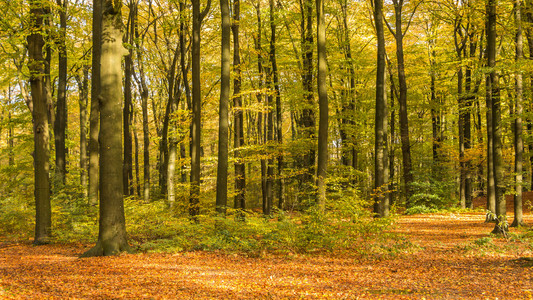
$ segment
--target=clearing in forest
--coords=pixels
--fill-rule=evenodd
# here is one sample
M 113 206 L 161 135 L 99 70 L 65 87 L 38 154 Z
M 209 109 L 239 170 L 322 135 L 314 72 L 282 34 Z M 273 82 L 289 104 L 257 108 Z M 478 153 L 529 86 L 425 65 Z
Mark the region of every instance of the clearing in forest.
M 24 243 L 3 243 L 0 247 L 0 298 L 55 299 L 144 299 L 391 299 L 533 299 L 533 263 L 527 259 L 533 257 L 533 245 L 530 240 L 520 240 L 517 234 L 528 230 L 512 228 L 510 240 L 488 235 L 494 225 L 485 223 L 483 212 L 471 212 L 407 216 L 399 217 L 395 231 L 404 237 L 409 250 L 387 255 L 362 256 L 353 254 L 289 254 L 285 256 L 266 254 L 255 257 L 201 251 L 170 254 L 150 253 L 81 259 L 77 258 L 91 245 L 51 245 L 35 247 Z M 533 224 L 533 219 L 528 211 L 525 217 L 526 223 Z

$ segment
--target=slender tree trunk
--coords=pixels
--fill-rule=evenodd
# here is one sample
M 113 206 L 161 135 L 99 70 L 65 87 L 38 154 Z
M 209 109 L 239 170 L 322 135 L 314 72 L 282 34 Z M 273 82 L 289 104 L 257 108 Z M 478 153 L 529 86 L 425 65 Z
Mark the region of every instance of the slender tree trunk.
M 56 165 L 55 168 L 55 185 L 64 186 L 66 178 L 67 169 L 66 168 L 67 160 L 66 162 L 67 151 L 66 144 L 67 112 L 67 73 L 68 63 L 66 44 L 67 16 L 67 0 L 57 0 L 57 4 L 59 7 L 60 27 L 58 51 L 59 55 L 58 64 L 58 90 L 56 108 L 56 116 L 54 126 L 55 150 Z
M 88 66 L 83 66 L 83 78 L 78 78 L 78 87 L 80 94 L 79 101 L 80 117 L 79 116 L 80 127 L 80 184 L 82 187 L 86 187 L 88 178 L 87 177 L 88 166 L 87 163 L 87 145 L 88 147 L 87 140 L 87 113 L 89 86 L 88 88 L 89 75 L 89 71 Z M 88 198 L 88 190 L 83 188 L 83 196 Z
M 281 97 L 279 79 L 279 73 L 277 63 L 276 45 L 277 41 L 276 33 L 277 29 L 276 22 L 276 10 L 274 4 L 274 0 L 269 0 L 270 16 L 270 27 L 271 31 L 270 48 L 270 57 L 272 69 L 274 90 L 276 102 L 276 134 L 279 152 L 277 159 L 278 170 L 277 175 L 277 180 L 278 208 L 282 210 L 285 201 L 285 197 L 283 173 L 284 166 L 283 143 L 282 116 Z
M 317 177 L 318 194 L 317 195 L 317 204 L 322 211 L 325 210 L 326 194 L 326 184 L 328 152 L 328 118 L 329 114 L 327 90 L 327 84 L 326 80 L 327 76 L 326 45 L 326 29 L 324 11 L 324 4 L 323 0 L 316 0 L 317 12 L 317 43 L 318 65 L 318 80 L 319 112 L 318 152 Z
M 487 26 L 487 50 L 488 66 L 491 70 L 489 76 L 491 104 L 492 124 L 493 146 L 493 159 L 494 181 L 496 205 L 496 216 L 499 221 L 492 232 L 496 233 L 500 233 L 507 230 L 505 221 L 506 215 L 506 203 L 504 193 L 502 147 L 501 109 L 499 86 L 498 82 L 499 78 L 498 74 L 495 69 L 496 61 L 496 24 L 497 20 L 496 3 L 497 0 L 488 0 L 487 5 L 487 15 L 488 19 Z
M 91 256 L 114 255 L 124 251 L 130 252 L 132 251 L 127 242 L 124 211 L 122 166 L 122 133 L 120 129 L 122 120 L 122 77 L 121 58 L 129 53 L 122 45 L 123 31 L 123 26 L 120 13 L 121 5 L 111 0 L 107 0 L 104 6 L 102 22 L 102 41 L 101 64 L 107 67 L 101 69 L 100 144 L 100 176 L 101 180 L 100 189 L 100 207 L 99 234 L 97 244 L 83 255 L 84 257 Z
M 173 118 L 169 120 L 169 131 L 170 133 L 168 137 L 168 152 L 167 173 L 166 191 L 168 202 L 171 209 L 175 207 L 176 194 L 175 196 L 175 177 L 177 154 L 177 150 L 178 142 L 176 134 L 177 130 L 177 120 Z M 181 90 L 180 81 L 178 78 L 176 93 L 171 104 L 171 111 L 176 112 L 178 108 L 179 101 L 181 96 Z
M 232 29 L 234 46 L 233 47 L 234 51 L 233 60 L 234 78 L 233 83 L 234 89 L 233 93 L 234 117 L 234 135 L 235 161 L 234 165 L 235 171 L 235 186 L 236 194 L 234 200 L 234 209 L 245 209 L 246 181 L 246 176 L 244 158 L 241 152 L 240 148 L 244 146 L 245 141 L 244 136 L 244 116 L 242 108 L 241 83 L 242 79 L 241 70 L 240 47 L 239 31 L 240 13 L 240 0 L 233 0 L 233 20 Z
M 516 93 L 515 108 L 515 137 L 514 141 L 515 153 L 515 183 L 514 206 L 514 219 L 511 225 L 516 227 L 524 224 L 522 205 L 523 163 L 523 150 L 524 146 L 523 141 L 523 126 L 522 122 L 523 106 L 523 78 L 522 71 L 518 70 L 515 76 L 515 89 Z M 516 57 L 517 65 L 520 66 L 523 59 L 523 42 L 522 19 L 522 2 L 519 0 L 515 0 L 514 6 L 515 10 L 515 14 L 516 34 L 515 39 Z
M 230 87 L 230 61 L 231 57 L 230 48 L 231 20 L 228 0 L 220 0 L 221 16 L 222 43 L 221 48 L 221 86 L 219 108 L 219 127 L 218 150 L 217 182 L 216 193 L 216 211 L 220 214 L 225 214 L 227 203 L 228 152 L 229 144 L 229 120 L 228 115 L 229 109 Z
M 99 178 L 99 125 L 100 111 L 99 107 L 101 87 L 100 86 L 100 72 L 101 68 L 100 61 L 101 52 L 102 18 L 102 10 L 103 0 L 93 0 L 93 15 L 92 28 L 93 33 L 92 40 L 93 44 L 92 51 L 92 63 L 91 86 L 91 96 L 89 145 L 88 149 L 89 153 L 89 163 L 88 180 L 89 178 L 88 193 L 89 196 L 88 201 L 90 205 L 95 206 L 98 204 Z
M 200 63 L 200 38 L 201 24 L 209 9 L 212 1 L 208 0 L 207 6 L 200 12 L 200 1 L 192 1 L 193 13 L 192 51 L 192 113 L 191 136 L 191 174 L 190 203 L 189 212 L 191 217 L 196 220 L 196 217 L 199 213 L 200 179 L 200 175 L 201 129 L 201 111 L 202 105 L 201 100 Z
M 132 138 L 131 125 L 133 109 L 132 98 L 132 75 L 133 69 L 132 51 L 130 50 L 128 55 L 125 57 L 124 64 L 125 73 L 124 77 L 124 96 L 123 115 L 124 147 L 123 174 L 123 189 L 124 195 L 129 196 L 133 195 L 133 163 Z M 133 11 L 130 5 L 130 12 Z M 134 18 L 130 17 L 130 22 Z
M 375 137 L 375 160 L 374 165 L 375 169 L 374 184 L 374 193 L 375 197 L 374 204 L 374 213 L 380 217 L 386 217 L 389 213 L 389 200 L 387 191 L 389 178 L 388 177 L 388 163 L 387 142 L 388 136 L 387 131 L 388 127 L 387 120 L 386 76 L 386 56 L 384 32 L 383 17 L 383 0 L 373 0 L 374 15 L 374 19 L 378 44 L 377 55 L 376 90 Z
M 135 41 L 139 70 L 139 74 L 137 82 L 139 87 L 141 99 L 142 120 L 143 132 L 143 199 L 146 203 L 150 201 L 150 153 L 149 149 L 150 147 L 149 126 L 148 111 L 148 102 L 149 92 L 146 81 L 144 70 L 144 63 L 142 57 L 139 32 L 135 29 Z
M 43 55 L 43 48 L 45 44 L 43 28 L 43 18 L 49 12 L 49 8 L 42 3 L 30 0 L 30 26 L 32 33 L 27 37 L 29 60 L 28 67 L 30 71 L 30 82 L 33 107 L 32 115 L 33 121 L 34 149 L 33 153 L 34 163 L 34 190 L 36 209 L 35 229 L 34 244 L 38 245 L 49 243 L 52 223 L 51 218 L 50 188 L 49 175 L 49 130 L 47 96 L 44 86 L 45 63 Z
M 402 16 L 403 0 L 393 0 L 395 11 L 396 33 L 395 31 L 396 48 L 398 71 L 399 93 L 399 111 L 400 131 L 403 167 L 404 191 L 405 196 L 407 200 L 407 207 L 412 206 L 409 200 L 411 196 L 411 186 L 413 181 L 412 166 L 409 132 L 407 102 L 407 84 L 406 80 L 404 59 L 403 40 L 405 34 L 402 30 Z
M 261 40 L 262 33 L 261 2 L 259 0 L 255 6 L 257 18 L 257 31 L 255 51 L 256 49 L 258 57 L 258 73 L 259 77 L 258 86 L 258 91 L 257 96 L 258 104 L 262 107 L 263 100 L 264 96 L 262 90 L 264 86 L 264 76 L 262 44 L 262 38 Z M 262 202 L 262 210 L 265 215 L 268 211 L 267 187 L 267 160 L 262 157 L 260 162 L 261 174 L 261 180 Z M 258 144 L 265 144 L 264 127 L 265 123 L 263 118 L 264 114 L 262 109 L 258 112 L 257 123 L 257 128 Z
M 191 91 L 189 82 L 188 75 L 190 64 L 187 64 L 188 60 L 187 55 L 187 51 L 185 38 L 187 35 L 187 28 L 185 25 L 186 11 L 185 2 L 184 0 L 180 0 L 179 5 L 179 9 L 181 17 L 180 20 L 180 31 L 179 35 L 180 51 L 180 63 L 182 76 L 183 80 L 183 84 L 185 89 L 186 103 L 189 110 L 191 106 Z M 183 163 L 181 173 L 181 182 L 186 184 L 187 180 L 187 173 L 185 165 Z M 185 143 L 181 143 L 180 150 L 180 155 L 182 159 L 186 159 L 186 148 Z M 185 102 L 182 102 L 182 106 L 185 111 Z
M 304 155 L 302 155 L 302 161 L 301 166 L 304 170 L 300 179 L 300 183 L 303 187 L 304 192 L 309 194 L 305 196 L 309 198 L 312 188 L 315 164 L 315 153 L 314 142 L 316 126 L 314 106 L 315 108 L 315 104 L 313 92 L 313 16 L 313 0 L 303 0 L 301 9 L 302 19 L 301 23 L 302 63 L 303 69 L 302 73 L 303 93 L 303 106 L 299 129 L 301 136 L 309 147 Z
M 139 153 L 139 143 L 138 132 L 136 124 L 138 123 L 137 118 L 138 120 L 138 115 L 134 110 L 133 115 L 133 122 L 134 126 L 132 127 L 133 131 L 134 143 L 135 150 L 134 154 L 135 174 L 135 188 L 137 197 L 140 198 L 142 194 L 141 193 L 140 174 Z

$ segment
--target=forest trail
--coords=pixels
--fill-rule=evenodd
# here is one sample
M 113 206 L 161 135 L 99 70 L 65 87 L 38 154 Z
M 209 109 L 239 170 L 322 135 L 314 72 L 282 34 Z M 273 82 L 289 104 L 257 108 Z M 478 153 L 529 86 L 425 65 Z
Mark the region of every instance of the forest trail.
M 403 216 L 398 219 L 397 231 L 407 247 L 387 255 L 373 255 L 363 258 L 353 254 L 315 254 L 309 255 L 289 254 L 284 256 L 265 254 L 258 258 L 210 252 L 188 252 L 172 254 L 160 254 L 154 253 L 80 259 L 76 256 L 83 252 L 91 245 L 51 245 L 34 247 L 29 244 L 0 243 L 0 298 L 13 299 L 263 299 L 533 299 L 533 263 L 521 258 L 533 256 L 533 245 L 515 240 L 492 237 L 488 235 L 494 225 L 485 223 L 483 212 Z M 526 222 L 533 225 L 533 217 L 527 212 Z

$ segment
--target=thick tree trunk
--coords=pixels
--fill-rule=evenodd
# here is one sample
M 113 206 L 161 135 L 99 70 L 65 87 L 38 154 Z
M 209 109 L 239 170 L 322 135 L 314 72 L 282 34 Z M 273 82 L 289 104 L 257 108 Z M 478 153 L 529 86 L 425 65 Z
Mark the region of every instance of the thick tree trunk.
M 89 153 L 89 162 L 88 181 L 89 179 L 88 192 L 89 197 L 88 201 L 90 205 L 94 206 L 98 205 L 99 178 L 99 124 L 100 112 L 99 107 L 101 87 L 100 78 L 100 73 L 101 67 L 100 63 L 102 35 L 102 12 L 103 0 L 93 0 L 93 14 L 92 29 L 93 33 L 92 40 L 93 44 L 92 53 L 91 95 L 90 121 L 89 145 L 88 149 Z
M 246 180 L 246 172 L 242 154 L 240 148 L 244 146 L 245 141 L 244 136 L 244 116 L 242 108 L 241 83 L 242 79 L 241 70 L 240 47 L 239 31 L 240 13 L 240 0 L 234 0 L 233 11 L 233 22 L 232 26 L 233 40 L 233 47 L 234 51 L 233 60 L 234 77 L 233 84 L 234 126 L 234 149 L 235 161 L 234 165 L 235 171 L 235 189 L 234 208 L 245 210 Z
M 67 16 L 67 0 L 57 0 L 57 4 L 60 8 L 59 12 L 60 22 L 60 28 L 58 48 L 59 57 L 58 62 L 58 90 L 56 106 L 56 116 L 54 126 L 55 150 L 55 156 L 56 160 L 55 165 L 55 184 L 59 186 L 64 186 L 66 179 L 66 175 L 67 171 L 66 166 L 67 162 L 66 158 L 67 154 L 66 142 L 67 114 L 67 73 L 68 63 L 66 44 Z
M 318 144 L 317 182 L 318 191 L 317 196 L 317 204 L 322 211 L 325 210 L 326 194 L 326 181 L 328 153 L 328 128 L 329 122 L 328 118 L 329 114 L 327 90 L 327 84 L 326 80 L 327 76 L 326 45 L 326 28 L 324 12 L 324 4 L 323 0 L 316 0 L 317 12 L 317 43 L 318 65 L 318 72 L 317 85 L 319 101 L 319 121 Z
M 221 86 L 219 108 L 219 122 L 218 155 L 217 177 L 216 196 L 216 211 L 220 214 L 225 214 L 227 203 L 228 166 L 229 130 L 229 120 L 228 115 L 229 109 L 230 87 L 230 63 L 231 55 L 230 51 L 231 41 L 231 20 L 228 0 L 220 0 L 221 16 L 221 28 L 222 32 L 221 47 Z
M 387 191 L 389 178 L 388 177 L 388 160 L 387 145 L 388 135 L 387 131 L 388 127 L 387 120 L 386 75 L 386 63 L 385 56 L 386 56 L 383 19 L 383 0 L 373 0 L 374 16 L 374 20 L 378 44 L 377 57 L 376 88 L 375 140 L 375 159 L 374 166 L 375 170 L 374 183 L 374 213 L 380 217 L 385 217 L 389 215 L 389 197 Z
M 30 3 L 30 16 L 32 33 L 27 37 L 29 59 L 28 66 L 30 73 L 30 78 L 31 94 L 33 105 L 33 110 L 32 114 L 33 122 L 34 148 L 33 154 L 34 162 L 34 190 L 36 210 L 34 244 L 38 245 L 49 243 L 52 223 L 51 218 L 50 188 L 49 175 L 49 136 L 48 107 L 47 94 L 44 87 L 45 62 L 43 55 L 43 48 L 45 44 L 43 29 L 43 18 L 50 10 L 41 3 L 37 3 L 32 0 Z
M 107 67 L 101 69 L 100 143 L 100 176 L 101 180 L 100 189 L 100 206 L 99 235 L 97 243 L 92 249 L 83 254 L 84 257 L 91 256 L 114 255 L 124 251 L 131 252 L 132 250 L 127 242 L 124 211 L 122 172 L 122 133 L 120 129 L 122 120 L 122 77 L 121 58 L 129 53 L 122 45 L 123 29 L 120 10 L 121 4 L 108 0 L 104 6 L 102 22 L 102 43 L 101 64 Z

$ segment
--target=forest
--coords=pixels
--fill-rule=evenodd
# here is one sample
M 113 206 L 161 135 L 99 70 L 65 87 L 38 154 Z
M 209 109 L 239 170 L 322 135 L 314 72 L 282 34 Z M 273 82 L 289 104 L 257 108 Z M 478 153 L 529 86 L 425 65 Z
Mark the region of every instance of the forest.
M 525 299 L 532 296 L 533 233 L 530 228 L 533 190 L 533 4 L 532 0 L 285 0 L 0 0 L 0 298 L 145 298 L 158 290 L 157 298 L 315 298 L 336 299 L 369 298 L 472 298 Z M 109 256 L 101 260 L 77 259 L 81 257 Z
M 398 240 L 385 238 L 399 215 L 448 211 L 472 211 L 476 199 L 485 199 L 478 208 L 494 226 L 492 233 L 508 237 L 510 226 L 525 226 L 524 213 L 531 205 L 522 195 L 533 188 L 533 67 L 533 2 L 516 0 L 390 0 L 253 0 L 188 1 L 184 0 L 0 0 L 1 20 L 0 129 L 0 238 L 11 241 L 32 239 L 33 245 L 97 241 L 83 256 L 97 256 L 156 249 L 169 251 L 226 249 L 231 251 L 359 249 L 362 243 L 384 239 L 396 245 Z

